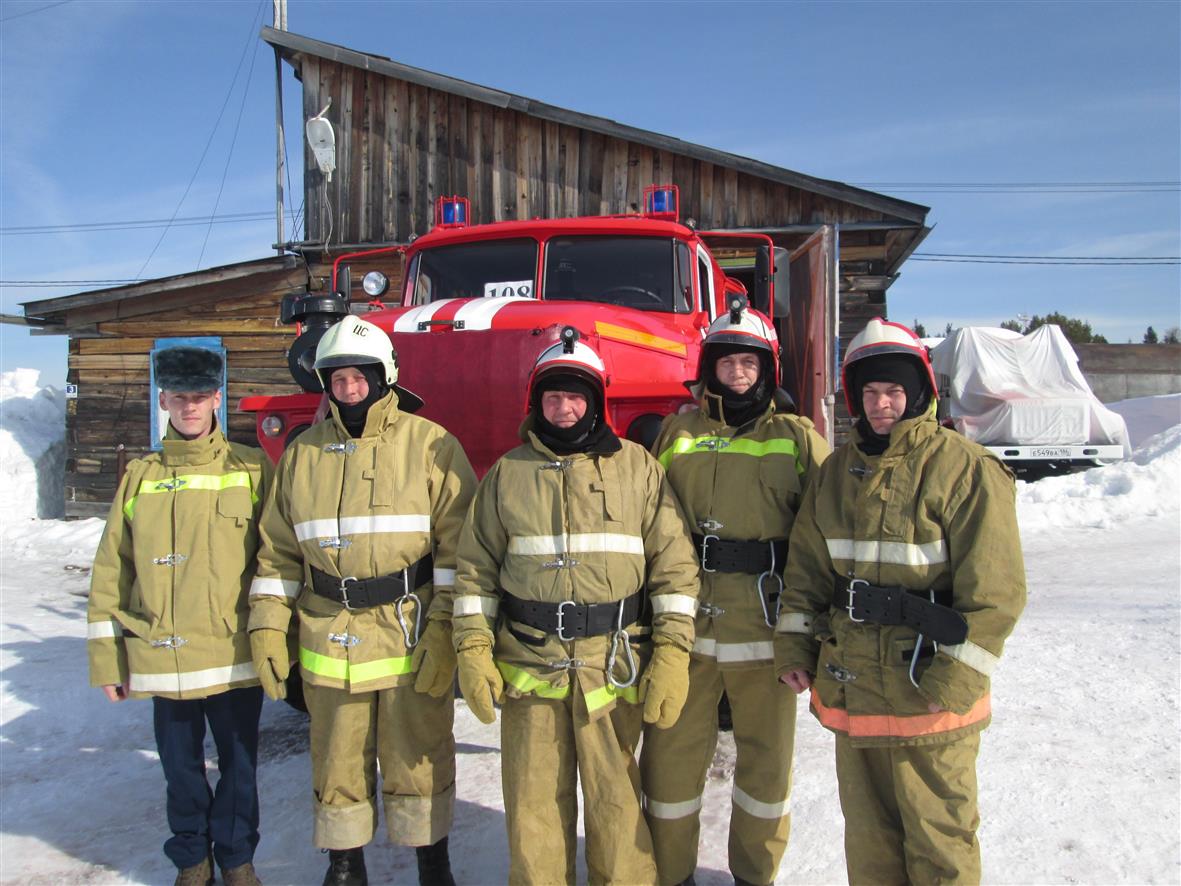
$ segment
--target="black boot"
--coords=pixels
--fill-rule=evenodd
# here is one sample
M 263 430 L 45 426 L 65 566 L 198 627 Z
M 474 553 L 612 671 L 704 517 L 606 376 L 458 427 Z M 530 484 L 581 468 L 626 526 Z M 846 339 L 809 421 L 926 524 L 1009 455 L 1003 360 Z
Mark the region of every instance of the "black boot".
M 416 847 L 420 886 L 455 886 L 455 881 L 451 873 L 448 848 L 448 838 L 445 836 L 434 844 L 429 846 Z
M 328 850 L 330 863 L 323 882 L 323 886 L 369 886 L 364 858 L 363 847 L 343 850 Z

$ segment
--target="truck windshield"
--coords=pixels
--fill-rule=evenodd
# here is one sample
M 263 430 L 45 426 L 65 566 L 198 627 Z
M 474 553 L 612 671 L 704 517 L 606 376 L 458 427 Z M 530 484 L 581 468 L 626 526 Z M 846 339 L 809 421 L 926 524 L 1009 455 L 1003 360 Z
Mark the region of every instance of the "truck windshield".
M 444 299 L 515 296 L 534 297 L 537 245 L 533 239 L 512 239 L 460 244 L 426 249 L 419 253 L 411 270 L 414 277 L 413 304 L 423 304 Z
M 571 300 L 601 302 L 649 311 L 682 312 L 689 310 L 687 288 L 679 283 L 674 254 L 674 241 L 668 238 L 644 237 L 581 236 L 553 238 L 547 242 L 545 262 L 544 295 L 545 300 Z

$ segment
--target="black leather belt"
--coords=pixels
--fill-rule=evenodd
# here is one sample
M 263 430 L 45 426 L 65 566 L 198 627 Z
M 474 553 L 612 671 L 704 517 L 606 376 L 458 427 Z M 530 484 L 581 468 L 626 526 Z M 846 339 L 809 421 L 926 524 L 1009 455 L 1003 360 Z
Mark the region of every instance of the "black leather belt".
M 433 579 L 433 559 L 430 553 L 403 571 L 384 576 L 365 579 L 350 577 L 339 578 L 312 567 L 312 592 L 343 605 L 350 610 L 365 609 L 390 603 L 425 584 Z
M 896 587 L 874 586 L 863 580 L 837 577 L 831 602 L 833 608 L 845 610 L 853 621 L 889 625 L 904 625 L 937 642 L 950 645 L 962 643 L 967 637 L 968 627 L 965 617 L 951 607 L 952 594 L 950 590 L 936 591 L 934 602 L 929 597 L 929 592 Z
M 577 604 L 570 600 L 557 603 L 525 600 L 503 591 L 499 610 L 513 621 L 556 636 L 564 641 L 612 633 L 618 627 L 626 627 L 639 619 L 646 595 L 640 590 L 621 601 L 592 604 Z M 514 632 L 519 639 L 523 636 Z
M 692 535 L 704 572 L 744 573 L 758 575 L 773 569 L 781 573 L 786 558 L 787 540 L 763 541 L 752 541 L 721 539 L 714 535 Z

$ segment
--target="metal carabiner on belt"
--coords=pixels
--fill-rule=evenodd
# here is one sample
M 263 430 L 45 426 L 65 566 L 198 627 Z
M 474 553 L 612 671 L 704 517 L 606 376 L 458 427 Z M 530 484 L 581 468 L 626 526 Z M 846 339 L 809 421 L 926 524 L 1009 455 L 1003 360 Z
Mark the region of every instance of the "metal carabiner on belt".
M 758 576 L 757 585 L 757 590 L 765 624 L 772 628 L 776 627 L 782 603 L 784 584 L 781 574 L 776 571 L 776 563 L 774 542 L 770 542 L 771 562 L 769 569 Z M 778 583 L 779 588 L 773 617 L 768 606 L 768 595 L 764 593 L 763 586 L 768 576 L 773 577 Z
M 623 689 L 628 688 L 635 684 L 639 676 L 638 669 L 633 652 L 630 646 L 629 634 L 623 629 L 622 620 L 625 601 L 620 601 L 618 609 L 616 630 L 613 632 L 607 660 L 606 674 L 608 682 L 616 689 Z M 628 676 L 626 681 L 617 681 L 613 673 L 619 646 L 622 641 Z
M 403 635 L 405 644 L 408 649 L 414 648 L 420 640 L 421 616 L 421 602 L 418 596 L 411 591 L 408 569 L 404 568 L 402 571 L 404 583 L 404 593 L 395 602 L 396 616 Z M 413 640 L 407 623 L 407 619 L 403 608 L 405 604 L 412 601 L 415 606 Z
M 916 638 L 916 643 L 908 671 L 908 675 L 911 683 L 918 690 L 919 684 L 915 677 L 915 671 L 919 658 L 923 640 L 923 636 L 920 632 Z M 935 592 L 933 589 L 929 591 L 930 602 L 935 603 Z M 938 643 L 933 641 L 934 651 L 938 652 Z

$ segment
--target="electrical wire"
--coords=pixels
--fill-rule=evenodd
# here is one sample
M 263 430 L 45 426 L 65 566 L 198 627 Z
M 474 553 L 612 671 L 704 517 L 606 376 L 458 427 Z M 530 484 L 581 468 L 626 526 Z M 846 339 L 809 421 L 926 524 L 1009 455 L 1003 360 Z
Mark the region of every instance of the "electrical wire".
M 224 189 L 225 183 L 239 132 L 246 102 L 249 95 L 249 89 L 252 79 L 255 62 L 261 45 L 257 45 L 255 51 L 251 56 L 251 61 L 243 91 L 239 112 L 235 125 L 222 176 L 211 216 L 216 215 Z M 212 221 L 207 227 L 195 269 L 200 269 L 204 254 L 212 228 Z M 257 29 L 256 23 L 260 18 L 265 0 L 260 0 L 259 7 L 251 23 L 251 34 Z
M 195 181 L 211 145 L 233 92 L 247 54 L 254 41 L 254 16 L 252 16 L 251 27 L 236 69 L 212 129 L 203 149 L 195 169 L 173 213 L 173 219 L 177 216 Z M 161 244 L 171 225 L 171 220 L 163 231 L 143 264 L 137 273 L 136 278 L 143 279 L 143 274 Z
M 41 12 L 72 2 L 72 0 L 59 0 L 59 2 L 52 3 L 45 6 L 11 15 L 0 19 L 0 23 L 3 23 L 30 15 Z
M 35 235 L 148 229 L 171 225 L 175 227 L 207 224 L 212 223 L 216 224 L 239 223 L 263 220 L 274 217 L 272 212 L 244 212 L 205 216 L 175 217 L 171 219 L 147 219 L 54 225 L 0 227 L 0 236 Z

